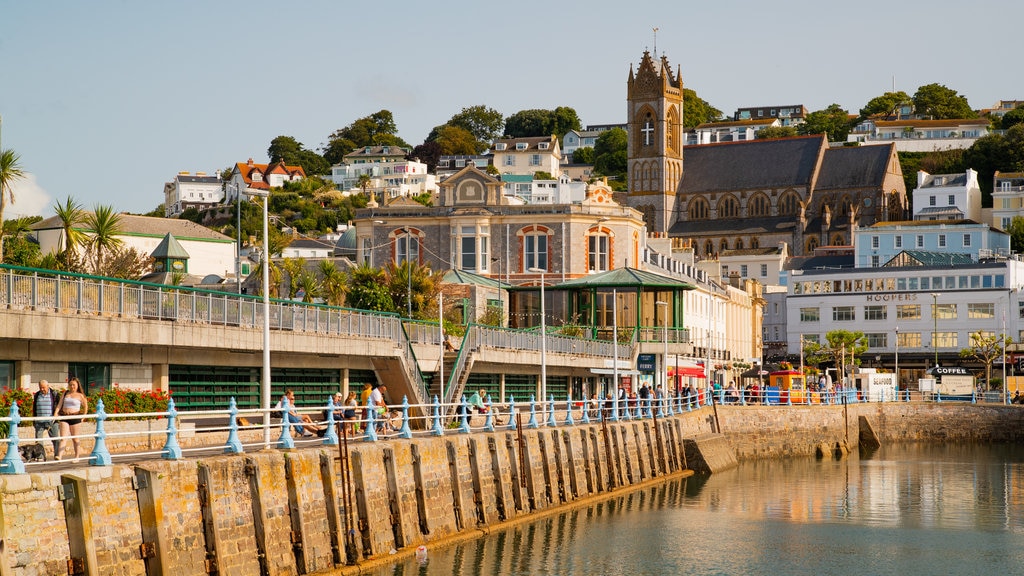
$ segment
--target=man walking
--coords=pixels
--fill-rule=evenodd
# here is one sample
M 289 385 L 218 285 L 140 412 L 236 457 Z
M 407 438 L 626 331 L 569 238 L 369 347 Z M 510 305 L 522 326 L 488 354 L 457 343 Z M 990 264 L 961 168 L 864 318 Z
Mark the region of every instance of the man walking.
M 59 422 L 52 419 L 55 415 L 55 410 L 59 403 L 59 394 L 50 387 L 47 380 L 39 380 L 38 390 L 33 397 L 33 418 L 51 418 L 47 420 L 35 420 L 33 423 L 35 438 L 39 439 L 48 433 L 52 441 L 54 449 L 54 457 L 58 458 L 60 454 Z

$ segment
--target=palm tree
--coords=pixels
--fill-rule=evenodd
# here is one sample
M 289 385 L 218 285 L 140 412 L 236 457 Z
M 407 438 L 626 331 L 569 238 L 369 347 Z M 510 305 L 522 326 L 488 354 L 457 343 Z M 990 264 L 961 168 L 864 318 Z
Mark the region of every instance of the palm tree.
M 60 260 L 65 268 L 71 269 L 71 263 L 75 258 L 77 246 L 83 245 L 86 239 L 86 235 L 76 227 L 85 220 L 85 213 L 80 204 L 69 196 L 62 203 L 58 201 L 54 206 L 55 213 L 61 223 L 63 248 L 60 252 Z
M 322 296 L 328 305 L 339 306 L 344 306 L 347 289 L 345 281 L 345 275 L 339 271 L 335 263 L 330 260 L 321 260 L 319 264 L 319 271 L 322 278 Z
M 0 226 L 2 226 L 5 207 L 8 200 L 13 204 L 15 201 L 14 193 L 11 187 L 16 182 L 24 178 L 26 175 L 20 164 L 20 156 L 12 150 L 2 150 L 0 153 Z M 3 233 L 0 229 L 0 264 L 3 260 Z
M 372 181 L 371 177 L 367 174 L 364 173 L 359 176 L 358 180 L 358 184 L 362 189 L 364 194 L 369 196 L 367 190 Z
M 105 253 L 123 244 L 122 240 L 118 236 L 121 231 L 121 215 L 116 212 L 112 206 L 97 205 L 92 213 L 86 216 L 85 221 L 91 235 L 86 242 L 93 259 L 93 273 L 102 273 Z

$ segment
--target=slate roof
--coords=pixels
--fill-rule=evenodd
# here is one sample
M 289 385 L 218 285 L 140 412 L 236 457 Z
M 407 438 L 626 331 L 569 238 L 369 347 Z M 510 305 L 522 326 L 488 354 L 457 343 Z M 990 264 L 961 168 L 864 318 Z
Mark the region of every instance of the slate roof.
M 962 187 L 967 185 L 967 176 L 964 172 L 959 174 L 943 174 L 927 175 L 922 183 L 917 188 L 955 187 Z
M 788 270 L 831 270 L 851 268 L 855 268 L 855 256 L 852 254 L 829 254 L 825 255 L 798 256 L 790 258 L 785 267 Z
M 494 279 L 466 271 L 455 269 L 450 269 L 444 273 L 442 283 L 453 284 L 474 285 L 505 289 L 509 288 L 512 285 Z
M 684 147 L 684 170 L 679 192 L 685 194 L 772 188 L 807 187 L 811 185 L 819 158 L 829 144 L 823 135 L 810 136 L 699 145 Z
M 895 144 L 885 145 L 829 148 L 825 153 L 818 179 L 815 186 L 815 190 L 845 189 L 863 187 L 879 187 L 884 182 L 889 161 Z
M 236 242 L 232 238 L 188 220 L 133 215 L 120 213 L 120 235 L 128 235 L 162 237 L 170 233 L 178 240 L 198 240 L 220 242 Z M 60 220 L 56 215 L 32 225 L 32 230 L 50 230 L 63 228 Z M 79 222 L 75 228 L 84 232 L 88 232 L 85 222 Z

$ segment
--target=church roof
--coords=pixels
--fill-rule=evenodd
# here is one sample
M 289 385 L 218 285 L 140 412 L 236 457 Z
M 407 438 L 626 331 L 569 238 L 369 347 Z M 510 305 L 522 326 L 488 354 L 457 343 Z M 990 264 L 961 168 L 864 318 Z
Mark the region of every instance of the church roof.
M 828 147 L 824 135 L 687 146 L 684 150 L 684 168 L 680 191 L 684 194 L 771 188 L 810 187 L 823 149 Z
M 829 148 L 825 153 L 820 172 L 816 185 L 816 190 L 844 189 L 867 187 L 877 187 L 883 184 L 895 144 L 885 145 Z

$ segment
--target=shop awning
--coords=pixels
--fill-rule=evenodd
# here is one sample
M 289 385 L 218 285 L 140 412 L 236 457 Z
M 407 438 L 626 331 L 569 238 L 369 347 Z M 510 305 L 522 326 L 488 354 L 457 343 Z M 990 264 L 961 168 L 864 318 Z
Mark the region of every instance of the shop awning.
M 669 377 L 680 376 L 700 378 L 705 378 L 706 376 L 703 367 L 695 366 L 680 366 L 676 367 L 669 367 L 667 372 Z

